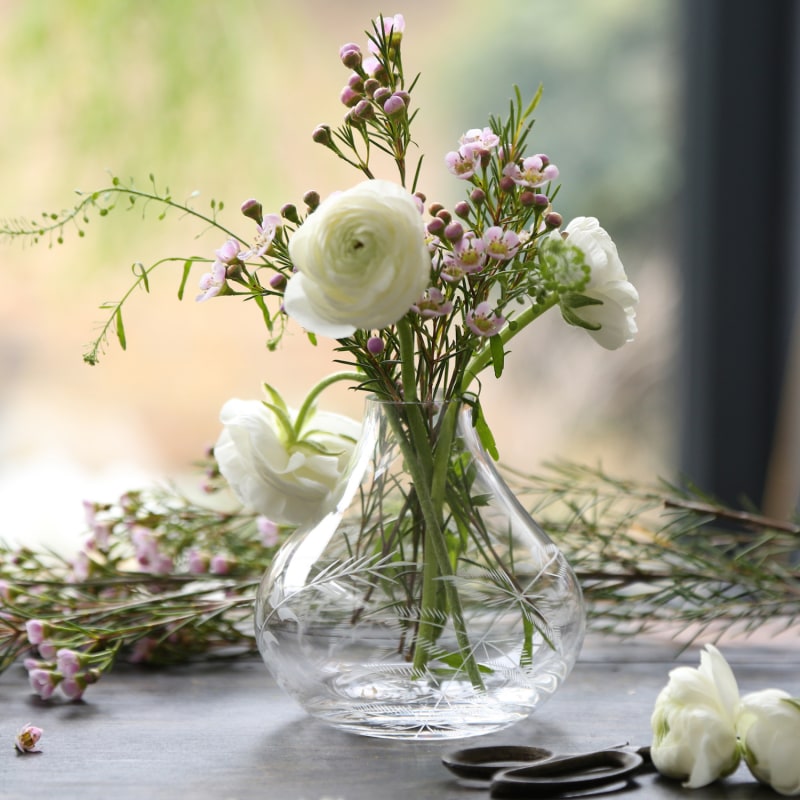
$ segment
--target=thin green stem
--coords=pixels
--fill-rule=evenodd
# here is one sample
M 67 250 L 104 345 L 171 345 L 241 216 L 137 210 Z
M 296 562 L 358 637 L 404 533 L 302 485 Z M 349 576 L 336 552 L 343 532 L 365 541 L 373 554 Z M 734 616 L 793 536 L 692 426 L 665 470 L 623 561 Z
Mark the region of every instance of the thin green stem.
M 559 296 L 555 293 L 548 298 L 547 302 L 541 305 L 531 305 L 509 323 L 497 334 L 504 346 L 515 336 L 548 310 L 557 304 Z M 472 382 L 492 361 L 491 349 L 486 345 L 470 362 L 466 367 L 460 387 L 462 393 L 467 391 Z
M 365 376 L 362 372 L 346 371 L 342 371 L 328 376 L 314 385 L 305 398 L 298 412 L 294 426 L 297 434 L 301 432 L 318 396 L 326 389 L 337 382 L 350 380 L 359 383 L 363 382 Z

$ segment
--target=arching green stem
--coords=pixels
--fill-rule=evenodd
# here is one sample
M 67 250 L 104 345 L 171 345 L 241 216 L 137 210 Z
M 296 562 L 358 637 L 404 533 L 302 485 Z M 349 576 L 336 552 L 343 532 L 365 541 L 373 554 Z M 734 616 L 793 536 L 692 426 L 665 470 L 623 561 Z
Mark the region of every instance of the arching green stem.
M 319 382 L 309 391 L 298 412 L 294 425 L 297 434 L 301 432 L 318 396 L 326 389 L 330 386 L 341 381 L 351 381 L 359 383 L 364 380 L 364 374 L 357 372 L 342 371 L 328 376 Z

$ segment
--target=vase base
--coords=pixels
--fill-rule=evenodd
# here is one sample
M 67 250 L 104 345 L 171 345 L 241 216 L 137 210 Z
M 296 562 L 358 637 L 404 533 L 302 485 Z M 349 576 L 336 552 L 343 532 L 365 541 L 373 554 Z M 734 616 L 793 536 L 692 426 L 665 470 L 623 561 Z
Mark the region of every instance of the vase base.
M 329 725 L 348 732 L 372 737 L 413 740 L 437 740 L 473 737 L 499 731 L 526 719 L 549 694 L 526 688 L 507 688 L 492 692 L 476 692 L 469 682 L 453 680 L 434 685 L 427 681 L 373 675 L 370 680 L 353 680 L 352 674 L 349 681 L 341 677 L 325 682 L 325 693 L 312 697 L 298 697 L 307 712 Z
M 435 708 L 424 709 L 414 706 L 408 708 L 376 705 L 367 709 L 349 708 L 345 709 L 339 708 L 324 709 L 306 708 L 312 716 L 339 730 L 368 737 L 407 740 L 428 741 L 476 737 L 499 731 L 520 722 L 529 716 L 529 712 L 510 712 L 499 714 L 497 707 L 487 707 L 484 712 L 473 707 L 455 707 L 443 711 Z

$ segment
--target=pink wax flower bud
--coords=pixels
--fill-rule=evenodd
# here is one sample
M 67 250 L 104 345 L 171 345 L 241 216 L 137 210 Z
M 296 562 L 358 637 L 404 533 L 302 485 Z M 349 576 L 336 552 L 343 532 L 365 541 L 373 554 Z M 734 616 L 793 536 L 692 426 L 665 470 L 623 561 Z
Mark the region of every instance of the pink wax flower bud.
M 263 218 L 263 209 L 261 203 L 254 199 L 249 199 L 241 205 L 241 212 L 244 216 L 253 220 L 260 225 Z
M 469 204 L 464 201 L 460 201 L 455 205 L 454 210 L 455 214 L 463 219 L 468 219 L 471 213 L 471 209 Z
M 285 289 L 287 282 L 286 278 L 282 273 L 278 273 L 270 278 L 269 283 L 270 287 L 277 291 L 281 291 Z
M 427 230 L 429 234 L 435 235 L 439 235 L 445 228 L 445 224 L 443 220 L 435 216 L 427 225 Z
M 319 205 L 321 200 L 319 193 L 315 190 L 311 190 L 306 192 L 303 196 L 303 201 L 308 207 L 312 211 L 316 209 Z
M 510 176 L 505 176 L 501 178 L 498 184 L 501 190 L 505 192 L 512 192 L 516 185 L 514 180 Z
M 292 203 L 285 203 L 280 210 L 280 216 L 295 224 L 300 224 L 300 220 L 296 206 Z
M 355 91 L 348 85 L 341 90 L 340 97 L 341 102 L 347 107 L 351 108 L 357 105 L 362 99 L 362 95 L 358 92 Z
M 392 90 L 387 87 L 379 87 L 373 92 L 372 97 L 376 102 L 380 104 L 384 103 L 387 99 L 393 96 Z
M 397 94 L 392 94 L 383 105 L 384 112 L 389 116 L 393 116 L 402 113 L 406 110 L 406 105 L 402 98 Z
M 368 339 L 367 344 L 367 349 L 371 354 L 376 355 L 380 354 L 384 350 L 385 344 L 382 338 L 378 336 L 373 336 Z
M 362 60 L 362 55 L 360 47 L 354 43 L 347 43 L 340 48 L 339 55 L 342 62 L 345 66 L 351 69 L 355 69 L 361 66 Z
M 369 97 L 373 97 L 378 90 L 382 88 L 382 84 L 375 77 L 369 77 L 363 84 L 363 89 L 365 94 Z M 391 95 L 391 90 L 387 90 Z
M 563 222 L 563 218 L 561 214 L 553 211 L 547 214 L 544 218 L 545 223 L 548 228 L 556 229 L 560 227 Z
M 330 144 L 332 140 L 330 127 L 326 125 L 318 125 L 312 133 L 312 140 L 317 143 L 322 144 L 326 146 Z
M 444 233 L 445 238 L 451 242 L 455 242 L 461 239 L 464 233 L 463 226 L 458 221 L 447 224 Z
M 483 203 L 486 199 L 486 195 L 484 189 L 476 188 L 471 192 L 470 197 L 473 202 L 477 204 Z
M 374 109 L 370 101 L 361 98 L 352 109 L 351 113 L 353 117 L 364 120 L 372 118 L 374 115 Z

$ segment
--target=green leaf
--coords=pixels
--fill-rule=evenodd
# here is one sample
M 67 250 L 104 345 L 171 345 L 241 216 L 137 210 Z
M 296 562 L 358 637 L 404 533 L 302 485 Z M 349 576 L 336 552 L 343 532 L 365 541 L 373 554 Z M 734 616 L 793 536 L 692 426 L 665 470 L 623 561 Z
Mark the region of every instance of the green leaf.
M 483 447 L 495 461 L 499 461 L 499 453 L 497 448 L 495 439 L 482 411 L 479 406 L 479 412 L 474 422 L 476 431 Z
M 568 306 L 563 303 L 560 303 L 560 308 L 563 318 L 568 324 L 588 330 L 593 331 L 599 330 L 602 326 L 598 323 L 591 323 L 581 318 Z
M 182 301 L 186 285 L 193 263 L 193 262 L 190 258 L 184 262 L 182 276 L 178 291 L 178 299 Z
M 572 309 L 595 305 L 603 305 L 603 301 L 599 299 L 590 297 L 579 293 L 568 293 L 561 296 L 561 302 L 565 304 Z
M 490 337 L 489 342 L 494 372 L 496 379 L 501 377 L 504 367 L 504 351 L 503 342 L 500 336 L 497 335 Z
M 122 349 L 126 351 L 127 343 L 126 336 L 121 311 L 122 310 L 118 307 L 114 315 L 115 319 L 116 334 Z
M 800 698 L 782 698 L 786 703 L 794 707 L 798 711 L 800 711 Z

